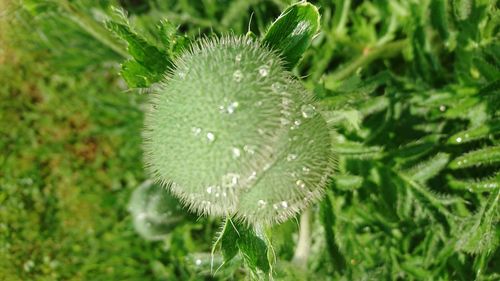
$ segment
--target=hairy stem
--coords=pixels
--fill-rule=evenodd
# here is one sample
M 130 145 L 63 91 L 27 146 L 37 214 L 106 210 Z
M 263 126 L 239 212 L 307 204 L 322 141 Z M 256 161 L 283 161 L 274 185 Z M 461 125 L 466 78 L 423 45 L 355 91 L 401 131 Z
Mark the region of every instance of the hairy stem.
M 374 61 L 381 58 L 386 58 L 394 56 L 401 52 L 407 45 L 408 40 L 404 39 L 388 43 L 381 46 L 370 49 L 366 51 L 360 56 L 349 63 L 346 66 L 339 69 L 331 74 L 330 78 L 337 81 L 343 80 L 351 75 L 356 72 L 359 68 L 369 64 Z
M 311 211 L 308 209 L 303 212 L 301 216 L 300 224 L 299 237 L 297 245 L 292 262 L 297 265 L 303 268 L 307 268 L 307 262 L 309 254 L 310 247 L 311 241 L 311 227 L 310 223 L 311 215 Z

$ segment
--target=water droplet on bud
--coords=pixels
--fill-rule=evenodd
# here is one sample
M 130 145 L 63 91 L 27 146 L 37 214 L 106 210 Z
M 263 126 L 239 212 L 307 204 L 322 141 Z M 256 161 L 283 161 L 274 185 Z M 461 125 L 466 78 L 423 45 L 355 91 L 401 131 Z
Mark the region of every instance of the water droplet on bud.
M 215 136 L 212 132 L 208 132 L 206 136 L 209 143 L 213 142 L 215 140 Z
M 201 132 L 201 128 L 195 127 L 193 127 L 192 130 L 193 135 L 198 136 Z
M 303 117 L 305 118 L 309 118 L 313 117 L 316 112 L 316 110 L 314 106 L 310 104 L 306 104 L 308 105 L 303 105 L 301 108 L 301 112 Z
M 250 154 L 254 154 L 255 152 L 255 147 L 251 145 L 245 145 L 243 148 L 245 152 L 249 153 Z
M 241 71 L 240 70 L 236 70 L 233 74 L 233 77 L 234 81 L 239 82 L 243 79 L 243 75 Z
M 233 147 L 232 150 L 233 159 L 234 157 L 235 159 L 240 157 L 241 154 L 240 149 L 239 149 L 235 147 Z
M 260 76 L 265 77 L 269 74 L 269 67 L 265 65 L 264 65 L 259 68 L 259 72 Z
M 300 179 L 296 181 L 296 185 L 301 188 L 305 188 L 305 184 L 303 180 Z

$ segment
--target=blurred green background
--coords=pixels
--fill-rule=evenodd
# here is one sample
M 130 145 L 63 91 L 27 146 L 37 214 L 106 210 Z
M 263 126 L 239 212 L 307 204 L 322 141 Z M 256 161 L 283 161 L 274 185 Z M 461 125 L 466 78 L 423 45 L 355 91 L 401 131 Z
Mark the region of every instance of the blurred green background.
M 499 61 L 498 24 L 500 20 L 497 1 L 383 0 L 310 1 L 319 6 L 322 17 L 321 32 L 294 71 L 323 103 L 326 114 L 338 132 L 337 139 L 351 139 L 353 146 L 339 145 L 339 180 L 333 182 L 326 201 L 315 207 L 309 272 L 299 272 L 287 263 L 292 255 L 298 227 L 295 221 L 276 227 L 277 279 L 294 280 L 500 280 L 498 213 L 498 145 Z M 198 280 L 243 279 L 247 272 L 236 267 L 212 277 L 209 273 L 210 251 L 220 220 L 179 214 L 182 221 L 160 241 L 148 241 L 137 235 L 127 208 L 133 190 L 147 179 L 143 167 L 141 145 L 141 127 L 147 91 L 130 90 L 118 73 L 126 54 L 126 45 L 106 30 L 102 22 L 117 16 L 111 7 L 124 8 L 136 32 L 153 43 L 156 39 L 153 28 L 161 19 L 168 19 L 181 33 L 193 38 L 207 34 L 245 34 L 249 29 L 259 36 L 292 1 L 280 0 L 120 0 L 70 1 L 0 0 L 0 280 Z M 401 176 L 412 166 L 436 156 L 439 152 L 447 154 L 436 172 L 426 170 L 423 183 Z M 456 172 L 457 159 L 465 152 L 490 147 L 485 165 Z M 489 131 L 477 141 L 460 146 L 447 140 L 455 133 L 482 125 Z M 490 183 L 492 188 L 478 187 L 475 183 Z

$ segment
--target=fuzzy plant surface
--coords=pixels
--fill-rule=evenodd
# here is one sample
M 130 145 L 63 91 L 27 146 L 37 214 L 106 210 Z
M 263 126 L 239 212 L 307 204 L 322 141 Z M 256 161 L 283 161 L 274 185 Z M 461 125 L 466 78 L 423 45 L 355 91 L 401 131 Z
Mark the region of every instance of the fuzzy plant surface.
M 238 36 L 203 38 L 177 59 L 172 70 L 165 78 L 150 100 L 150 108 L 146 118 L 144 134 L 146 163 L 155 180 L 166 186 L 188 206 L 197 213 L 220 216 L 229 216 L 254 225 L 284 222 L 320 199 L 332 169 L 332 159 L 330 135 L 325 120 L 313 105 L 313 97 L 285 68 L 278 54 L 255 40 Z
M 144 239 L 154 241 L 165 239 L 165 233 L 167 233 L 177 226 L 186 218 L 182 211 L 179 201 L 163 190 L 161 186 L 152 184 L 152 181 L 146 181 L 134 191 L 131 197 L 128 208 L 132 216 L 134 228 Z

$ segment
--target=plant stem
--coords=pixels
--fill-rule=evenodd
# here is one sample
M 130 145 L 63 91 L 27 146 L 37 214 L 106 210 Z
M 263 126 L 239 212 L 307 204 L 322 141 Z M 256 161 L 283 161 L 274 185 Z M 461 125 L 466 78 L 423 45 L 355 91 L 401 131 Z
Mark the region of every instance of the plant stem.
M 311 213 L 309 209 L 305 210 L 301 216 L 299 233 L 299 237 L 297 245 L 292 262 L 298 266 L 305 268 L 307 267 L 307 263 L 311 241 L 310 227 L 310 223 Z
M 116 53 L 120 55 L 125 58 L 129 57 L 129 56 L 123 45 L 119 44 L 110 34 L 104 27 L 100 25 L 94 20 L 86 14 L 81 12 L 72 4 L 68 1 L 64 0 L 60 2 L 62 8 L 68 13 L 68 17 L 77 24 L 84 30 L 89 34 Z
M 404 39 L 385 44 L 367 51 L 357 58 L 353 60 L 344 67 L 342 67 L 336 71 L 329 75 L 329 78 L 337 81 L 343 80 L 355 73 L 359 68 L 369 64 L 375 60 L 382 58 L 386 58 L 394 56 L 402 51 L 407 45 L 408 41 Z

